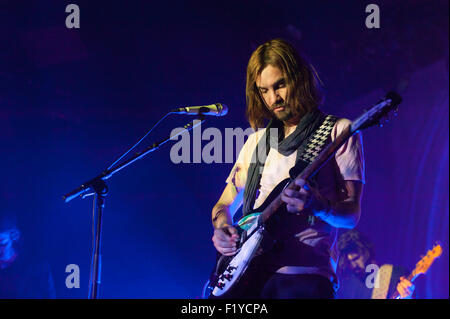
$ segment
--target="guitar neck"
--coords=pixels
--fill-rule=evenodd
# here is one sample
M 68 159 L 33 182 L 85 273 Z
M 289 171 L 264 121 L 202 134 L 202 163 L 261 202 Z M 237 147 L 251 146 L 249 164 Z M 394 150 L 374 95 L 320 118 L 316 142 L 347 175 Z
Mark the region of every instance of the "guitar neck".
M 414 270 L 406 279 L 411 282 L 413 282 L 417 277 L 415 274 Z
M 316 174 L 320 169 L 336 152 L 355 132 L 351 132 L 351 126 L 348 126 L 334 141 L 326 146 L 316 158 L 313 162 L 308 165 L 296 178 L 296 179 L 300 178 L 304 180 L 307 180 Z M 265 222 L 277 211 L 284 202 L 281 199 L 281 194 L 279 194 L 265 210 L 261 214 L 262 221 Z M 291 181 L 286 188 L 291 189 L 297 188 L 296 187 L 293 181 Z

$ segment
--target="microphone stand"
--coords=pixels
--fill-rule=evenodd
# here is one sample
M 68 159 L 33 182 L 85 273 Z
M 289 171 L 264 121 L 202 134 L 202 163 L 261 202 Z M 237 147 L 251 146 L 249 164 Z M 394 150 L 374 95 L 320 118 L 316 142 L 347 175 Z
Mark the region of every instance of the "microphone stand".
M 184 129 L 175 135 L 155 143 L 141 152 L 136 153 L 129 159 L 113 168 L 105 170 L 101 174 L 86 182 L 77 188 L 66 194 L 62 198 L 66 203 L 79 196 L 84 199 L 86 196 L 95 195 L 95 204 L 97 215 L 93 256 L 93 262 L 91 265 L 91 279 L 89 291 L 89 299 L 97 299 L 99 294 L 101 262 L 101 245 L 102 223 L 103 212 L 105 204 L 105 198 L 108 192 L 108 188 L 105 181 L 119 171 L 157 149 L 162 145 L 180 134 L 191 130 L 205 121 L 203 114 L 198 114 L 198 118 L 190 122 L 183 127 Z

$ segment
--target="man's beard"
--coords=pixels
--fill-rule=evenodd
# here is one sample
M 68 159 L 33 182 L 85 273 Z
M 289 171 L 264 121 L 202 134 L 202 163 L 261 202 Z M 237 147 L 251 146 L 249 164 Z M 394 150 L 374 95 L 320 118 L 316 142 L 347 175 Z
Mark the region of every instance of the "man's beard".
M 271 113 L 279 120 L 283 122 L 290 120 L 293 116 L 292 110 L 291 109 L 289 105 L 285 104 L 286 105 L 281 105 L 285 108 L 281 111 L 277 111 L 279 112 L 272 111 L 278 107 L 280 107 L 280 105 L 273 107 Z
M 361 280 L 364 280 L 366 277 L 367 273 L 365 273 L 364 269 L 360 268 L 361 267 L 357 267 L 353 269 L 352 270 L 353 274 Z

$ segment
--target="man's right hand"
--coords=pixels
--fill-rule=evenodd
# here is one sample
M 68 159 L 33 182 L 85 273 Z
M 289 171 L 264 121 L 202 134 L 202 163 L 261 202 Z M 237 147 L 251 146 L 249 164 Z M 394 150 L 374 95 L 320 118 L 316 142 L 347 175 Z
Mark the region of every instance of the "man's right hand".
M 214 234 L 212 240 L 217 251 L 223 255 L 228 256 L 233 256 L 236 252 L 236 247 L 239 240 L 239 236 L 236 228 L 232 226 L 226 225 L 219 228 L 214 229 Z

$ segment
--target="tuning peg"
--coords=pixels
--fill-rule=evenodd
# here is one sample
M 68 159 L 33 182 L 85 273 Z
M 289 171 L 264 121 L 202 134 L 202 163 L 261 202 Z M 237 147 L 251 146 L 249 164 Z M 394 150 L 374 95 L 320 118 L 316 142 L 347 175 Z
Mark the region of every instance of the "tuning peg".
M 382 127 L 389 122 L 389 119 L 387 115 L 385 116 L 384 116 L 378 120 L 377 125 L 378 127 Z
M 375 121 L 371 120 L 373 124 L 371 125 L 378 127 L 383 127 L 383 124 L 379 118 L 377 121 Z
M 394 108 L 393 111 L 394 116 L 398 116 L 398 111 L 399 109 L 397 104 L 397 107 Z

